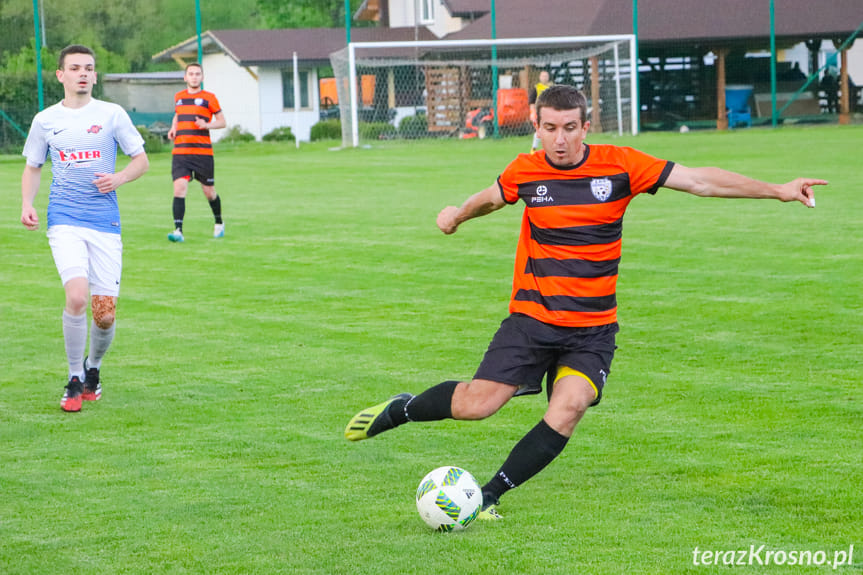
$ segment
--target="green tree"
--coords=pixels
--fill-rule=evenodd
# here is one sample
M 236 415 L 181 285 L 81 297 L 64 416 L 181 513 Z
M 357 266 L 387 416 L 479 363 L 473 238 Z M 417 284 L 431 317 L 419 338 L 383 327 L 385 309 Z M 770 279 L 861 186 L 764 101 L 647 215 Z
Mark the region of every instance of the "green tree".
M 6 116 L 0 120 L 0 149 L 4 154 L 13 151 L 19 152 L 25 138 L 17 131 L 28 129 L 33 116 L 38 112 L 38 88 L 36 69 L 35 46 L 32 45 L 21 49 L 16 54 L 7 54 L 4 59 L 4 65 L 0 66 L 0 106 Z M 55 73 L 56 65 L 55 56 L 48 49 L 44 49 L 41 54 L 43 65 L 42 81 L 45 104 L 50 105 L 63 98 L 63 86 L 57 81 Z M 6 118 L 10 118 L 17 130 L 9 125 Z
M 141 2 L 138 7 L 143 21 L 148 22 L 146 33 L 136 35 L 130 50 L 137 55 L 137 59 L 133 59 L 133 71 L 156 69 L 150 60 L 154 54 L 196 35 L 195 0 L 154 0 L 150 2 Z M 256 0 L 200 0 L 202 12 L 202 31 L 226 29 L 255 29 L 263 27 L 265 21 L 260 17 Z
M 26 46 L 33 37 L 34 31 L 32 4 L 31 1 L 29 11 L 21 1 L 0 0 L 0 23 L 2 23 L 2 34 L 0 34 L 0 56 L 16 51 L 23 46 Z
M 61 49 L 70 44 L 83 44 L 95 49 L 98 73 L 133 72 L 160 69 L 177 69 L 173 63 L 156 65 L 152 61 L 152 55 L 196 35 L 195 0 L 115 0 L 106 3 L 95 0 L 38 0 L 43 13 L 46 44 L 42 51 L 44 101 L 48 106 L 62 99 L 63 91 L 55 76 L 57 58 Z M 0 107 L 16 125 L 25 129 L 38 109 L 38 103 L 33 13 L 33 0 L 0 0 L 0 20 L 3 32 L 0 36 Z M 259 28 L 263 26 L 256 0 L 200 0 L 202 7 L 202 30 Z M 20 134 L 5 120 L 0 119 L 0 149 L 19 145 Z M 97 84 L 93 95 L 100 97 L 102 85 Z
M 46 42 L 54 59 L 62 47 L 73 43 L 104 47 L 107 51 L 122 56 L 122 60 L 99 60 L 100 72 L 119 72 L 142 71 L 156 68 L 151 59 L 153 55 L 196 34 L 195 0 L 115 0 L 106 3 L 95 0 L 39 0 L 44 16 Z M 256 28 L 263 26 L 256 0 L 201 0 L 203 29 Z M 4 56 L 18 51 L 33 42 L 33 0 L 0 0 L 0 14 L 4 32 L 0 37 L 0 47 Z
M 264 21 L 269 28 L 339 27 L 344 27 L 345 18 L 344 5 L 344 0 L 292 0 L 288 2 L 281 0 L 256 0 L 259 10 Z M 357 11 L 363 0 L 350 0 L 351 12 Z
M 5 55 L 0 67 L 0 107 L 16 126 L 25 130 L 38 110 L 38 88 L 35 43 L 31 39 L 31 44 L 21 48 L 15 53 Z M 41 51 L 43 96 L 45 106 L 49 106 L 61 100 L 64 94 L 63 88 L 56 76 L 58 52 L 44 47 Z M 91 42 L 91 46 L 96 54 L 97 68 L 128 69 L 128 63 L 123 57 L 107 50 L 100 45 Z M 0 136 L 0 149 L 7 149 L 10 144 L 18 145 L 19 133 L 4 131 Z M 101 97 L 101 85 L 97 83 L 94 89 L 94 96 Z
M 15 54 L 8 54 L 0 64 L 0 68 L 3 74 L 33 74 L 36 69 L 35 44 L 31 39 L 30 45 L 20 48 Z M 108 70 L 126 70 L 129 66 L 128 62 L 122 55 L 109 51 L 96 41 L 90 42 L 80 42 L 91 48 L 96 56 L 96 66 L 97 72 L 102 73 Z M 57 69 L 60 50 L 53 50 L 47 47 L 41 47 L 41 57 L 43 70 L 53 78 L 56 83 L 55 73 Z

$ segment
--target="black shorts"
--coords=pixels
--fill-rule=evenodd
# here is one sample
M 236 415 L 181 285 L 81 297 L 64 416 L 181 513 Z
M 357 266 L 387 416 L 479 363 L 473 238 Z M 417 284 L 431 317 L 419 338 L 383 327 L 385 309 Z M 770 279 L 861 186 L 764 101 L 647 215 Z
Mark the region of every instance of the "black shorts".
M 564 327 L 547 324 L 522 314 L 513 314 L 504 320 L 492 340 L 473 378 L 519 386 L 516 396 L 533 394 L 542 392 L 542 378 L 547 375 L 547 392 L 550 397 L 558 366 L 567 367 L 584 375 L 592 382 L 598 394 L 592 405 L 599 404 L 615 351 L 615 334 L 620 330 L 617 323 L 592 327 Z
M 198 181 L 203 185 L 214 186 L 214 157 L 206 155 L 182 154 L 174 154 L 172 157 L 172 181 L 180 179 L 185 179 L 189 180 L 194 179 Z

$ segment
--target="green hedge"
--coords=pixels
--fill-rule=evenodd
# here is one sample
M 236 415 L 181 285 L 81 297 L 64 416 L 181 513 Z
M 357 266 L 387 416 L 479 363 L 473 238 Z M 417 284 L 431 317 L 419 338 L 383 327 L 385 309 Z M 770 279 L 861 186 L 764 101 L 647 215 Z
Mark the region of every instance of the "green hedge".
M 164 143 L 162 139 L 159 135 L 153 133 L 147 128 L 143 126 L 135 126 L 143 138 L 145 143 L 145 152 L 148 154 L 153 154 L 162 152 L 164 148 Z
M 361 139 L 370 140 L 393 139 L 399 136 L 396 127 L 386 122 L 361 123 L 359 125 L 359 134 Z
M 341 124 L 340 120 L 336 119 L 331 119 L 329 120 L 322 121 L 312 126 L 310 137 L 311 141 L 328 140 L 341 140 L 342 137 Z
M 402 119 L 399 125 L 399 133 L 402 138 L 410 139 L 421 138 L 426 136 L 428 132 L 428 127 L 427 116 L 424 114 L 419 114 L 414 116 L 409 116 Z
M 293 141 L 296 139 L 292 132 L 291 128 L 288 126 L 283 126 L 275 129 L 263 136 L 262 141 Z
M 255 137 L 250 133 L 245 131 L 239 126 L 231 126 L 223 137 L 219 139 L 218 143 L 225 143 L 248 142 L 254 141 Z

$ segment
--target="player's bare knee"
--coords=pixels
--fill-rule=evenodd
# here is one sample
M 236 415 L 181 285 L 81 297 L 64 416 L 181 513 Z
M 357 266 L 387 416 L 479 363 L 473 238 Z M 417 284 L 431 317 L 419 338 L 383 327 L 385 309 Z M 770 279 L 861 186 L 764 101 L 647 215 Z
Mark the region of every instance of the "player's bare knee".
M 93 319 L 96 326 L 101 329 L 106 330 L 110 328 L 113 324 L 116 316 L 112 313 L 99 316 L 94 315 Z
M 65 311 L 70 315 L 74 316 L 78 316 L 83 315 L 86 311 L 86 299 L 76 300 L 70 300 L 67 298 L 65 307 Z
M 555 383 L 554 391 L 550 400 L 548 409 L 545 416 L 546 422 L 554 429 L 565 436 L 569 437 L 580 420 L 587 410 L 596 399 L 596 391 L 589 381 L 580 377 L 565 377 Z
M 64 276 L 65 310 L 70 314 L 76 316 L 83 315 L 86 311 L 89 290 L 89 286 L 85 271 L 80 271 L 74 270 L 68 273 L 71 277 Z
M 87 301 L 87 297 L 86 293 L 71 292 L 66 294 L 66 300 L 65 304 L 67 312 L 76 316 L 81 315 L 86 312 Z
M 596 399 L 596 397 L 592 392 L 591 394 L 583 393 L 571 397 L 568 402 L 564 403 L 562 406 L 562 411 L 567 414 L 568 417 L 578 421 L 584 414 Z
M 464 420 L 479 420 L 489 417 L 497 412 L 512 396 L 516 390 L 514 386 L 481 380 L 476 380 L 469 382 L 463 382 L 457 387 L 452 399 L 452 414 L 455 419 Z
M 579 402 L 572 403 L 564 403 L 550 404 L 544 418 L 547 424 L 553 429 L 559 433 L 567 437 L 571 436 L 580 420 L 590 405 L 590 402 Z
M 115 318 L 115 301 L 113 297 L 107 296 L 93 296 L 92 309 L 93 320 L 97 327 L 101 329 L 108 329 L 114 324 Z

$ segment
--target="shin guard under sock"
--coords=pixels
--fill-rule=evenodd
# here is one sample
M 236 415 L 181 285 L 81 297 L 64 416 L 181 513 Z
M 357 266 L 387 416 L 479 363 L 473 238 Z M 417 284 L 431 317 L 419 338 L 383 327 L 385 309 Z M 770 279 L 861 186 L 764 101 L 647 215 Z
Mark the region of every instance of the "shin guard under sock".
M 217 195 L 212 201 L 208 201 L 215 219 L 215 223 L 218 224 L 224 223 L 222 221 L 221 204 L 220 197 Z
M 390 416 L 396 426 L 409 421 L 435 421 L 452 418 L 452 399 L 455 389 L 459 382 L 450 380 L 441 383 L 404 402 L 395 402 L 390 407 Z
M 173 213 L 174 223 L 175 229 L 182 231 L 184 217 L 185 211 L 185 197 L 173 197 Z
M 551 428 L 545 421 L 541 420 L 538 424 L 525 435 L 515 446 L 498 472 L 482 489 L 485 503 L 495 504 L 503 493 L 522 484 L 539 472 L 561 453 L 569 439 Z
M 87 318 L 86 314 L 75 316 L 68 314 L 64 309 L 62 319 L 62 323 L 64 338 L 65 349 L 69 367 L 69 376 L 76 376 L 83 377 L 83 362 L 85 350 L 87 342 Z

